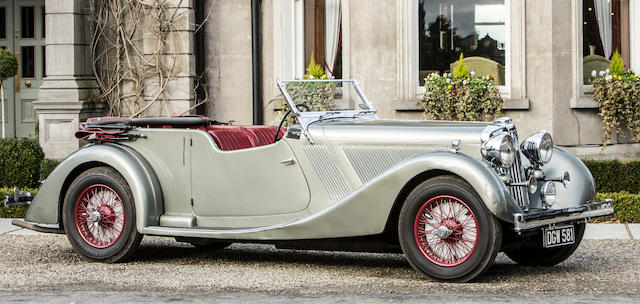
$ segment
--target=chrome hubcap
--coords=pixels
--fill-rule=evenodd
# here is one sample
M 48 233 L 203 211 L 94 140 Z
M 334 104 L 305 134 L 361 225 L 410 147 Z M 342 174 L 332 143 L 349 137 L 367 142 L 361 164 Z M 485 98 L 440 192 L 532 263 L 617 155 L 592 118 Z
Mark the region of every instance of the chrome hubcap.
M 442 225 L 432 231 L 431 233 L 437 236 L 441 239 L 445 239 L 452 235 L 453 233 L 454 232 L 446 227 L 447 226 Z

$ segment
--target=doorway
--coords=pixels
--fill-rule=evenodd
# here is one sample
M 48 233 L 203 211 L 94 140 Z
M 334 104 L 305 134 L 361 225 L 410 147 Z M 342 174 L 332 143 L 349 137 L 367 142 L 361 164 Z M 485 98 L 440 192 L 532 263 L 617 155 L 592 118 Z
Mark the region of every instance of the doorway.
M 5 97 L 5 119 L 4 123 L 6 137 L 28 137 L 34 134 L 37 116 L 33 108 L 33 102 L 37 99 L 38 91 L 43 79 L 46 75 L 45 60 L 45 0 L 0 0 L 0 47 L 12 51 L 16 56 L 19 66 L 16 77 L 4 81 Z

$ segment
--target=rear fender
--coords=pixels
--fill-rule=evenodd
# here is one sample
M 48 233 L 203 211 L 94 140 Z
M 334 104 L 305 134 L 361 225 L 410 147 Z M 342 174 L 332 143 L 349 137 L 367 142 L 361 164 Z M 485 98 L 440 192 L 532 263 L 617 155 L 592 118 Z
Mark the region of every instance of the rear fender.
M 153 170 L 142 156 L 131 148 L 125 146 L 112 144 L 101 144 L 87 147 L 79 150 L 68 157 L 56 167 L 39 190 L 25 216 L 25 220 L 33 223 L 53 225 L 57 224 L 61 226 L 61 208 L 68 187 L 77 176 L 88 169 L 99 166 L 109 166 L 119 172 L 127 182 L 132 192 L 135 203 L 137 230 L 141 231 L 143 227 L 158 224 L 160 215 L 164 212 L 161 187 Z

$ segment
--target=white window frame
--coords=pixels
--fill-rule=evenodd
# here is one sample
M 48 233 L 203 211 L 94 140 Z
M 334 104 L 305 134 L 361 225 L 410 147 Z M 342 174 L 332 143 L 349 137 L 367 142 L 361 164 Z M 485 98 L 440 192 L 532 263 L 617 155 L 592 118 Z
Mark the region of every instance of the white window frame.
M 575 53 L 573 55 L 573 96 L 571 100 L 571 108 L 598 108 L 597 103 L 592 97 L 593 89 L 593 85 L 584 85 L 583 78 L 583 0 L 572 0 L 573 12 L 572 11 L 573 31 L 573 49 Z M 636 74 L 640 73 L 640 36 L 640 19 L 640 0 L 629 0 L 630 54 L 630 67 Z
M 424 86 L 419 86 L 418 74 L 419 64 L 418 57 L 419 53 L 418 30 L 418 0 L 396 0 L 398 21 L 397 28 L 398 38 L 397 50 L 398 54 L 397 69 L 397 101 L 396 110 L 411 110 L 416 100 L 420 100 L 425 91 Z M 506 32 L 505 37 L 505 85 L 499 87 L 502 96 L 505 101 L 503 109 L 529 109 L 529 101 L 526 94 L 525 36 L 526 32 L 525 15 L 525 0 L 505 0 L 505 9 L 507 13 L 505 17 Z

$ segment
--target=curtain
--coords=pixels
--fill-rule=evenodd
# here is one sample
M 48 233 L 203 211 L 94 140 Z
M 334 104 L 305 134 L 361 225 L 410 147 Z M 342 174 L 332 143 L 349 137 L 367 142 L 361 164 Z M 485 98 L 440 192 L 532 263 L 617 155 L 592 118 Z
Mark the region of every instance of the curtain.
M 325 0 L 325 69 L 328 78 L 332 78 L 336 64 L 340 39 L 341 23 L 341 9 L 340 0 Z
M 594 0 L 595 12 L 596 17 L 600 36 L 601 39 L 605 57 L 609 59 L 612 53 L 612 29 L 611 2 L 609 2 L 613 0 Z

